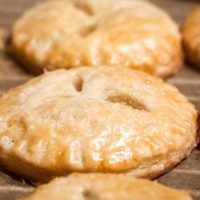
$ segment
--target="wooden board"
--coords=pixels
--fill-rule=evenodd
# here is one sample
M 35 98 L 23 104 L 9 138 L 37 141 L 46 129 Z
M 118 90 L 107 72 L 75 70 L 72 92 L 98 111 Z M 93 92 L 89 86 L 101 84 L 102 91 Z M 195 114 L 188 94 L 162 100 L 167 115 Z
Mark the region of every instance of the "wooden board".
M 190 156 L 169 172 L 157 179 L 158 181 L 170 186 L 183 189 L 189 190 L 194 198 L 196 200 L 200 199 L 200 147 L 197 147 Z M 166 80 L 172 84 L 176 85 L 189 99 L 189 100 L 195 104 L 196 108 L 200 111 L 200 71 L 196 70 L 190 66 L 185 65 L 177 75 Z M 0 94 L 15 86 L 19 85 L 32 77 L 32 75 L 24 71 L 21 66 L 16 63 L 7 53 L 1 51 L 0 56 Z M 17 17 L 25 10 L 29 7 L 41 1 L 42 0 L 0 0 L 0 26 L 4 28 L 6 37 L 7 38 L 9 37 L 11 28 Z M 14 200 L 21 196 L 27 195 L 29 193 L 34 190 L 34 187 L 16 178 L 4 170 L 0 168 L 0 200 Z M 187 14 L 198 5 L 200 5 L 200 1 L 184 0 L 150 0 L 168 11 L 181 26 Z

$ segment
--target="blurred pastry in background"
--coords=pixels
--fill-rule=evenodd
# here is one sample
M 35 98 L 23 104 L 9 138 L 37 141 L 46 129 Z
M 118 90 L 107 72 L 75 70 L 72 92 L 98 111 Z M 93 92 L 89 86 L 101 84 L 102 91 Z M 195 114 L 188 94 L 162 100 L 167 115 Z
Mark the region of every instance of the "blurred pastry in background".
M 165 83 L 159 79 L 142 72 L 118 67 L 102 66 L 98 67 L 87 67 L 68 70 L 54 70 L 31 80 L 19 87 L 12 89 L 0 98 L 0 163 L 6 168 L 30 180 L 45 182 L 56 176 L 61 176 L 76 172 L 124 173 L 131 176 L 151 178 L 161 174 L 175 165 L 188 155 L 196 145 L 197 113 L 194 107 L 176 88 Z
M 2 28 L 0 28 L 0 49 L 1 51 L 4 47 L 4 33 Z
M 67 177 L 57 178 L 47 184 L 39 186 L 30 196 L 20 200 L 69 200 L 107 200 L 156 200 L 192 200 L 192 199 L 187 192 L 171 188 L 152 181 L 141 179 L 134 179 L 136 178 L 121 175 L 105 174 L 95 174 L 73 174 Z
M 156 76 L 165 77 L 175 73 L 180 67 L 182 62 L 181 39 L 177 25 L 166 12 L 148 2 L 136 0 L 135 1 L 129 0 L 59 0 L 57 1 L 49 1 L 38 5 L 25 12 L 18 20 L 14 26 L 12 34 L 12 49 L 13 53 L 24 65 L 28 69 L 32 72 L 37 74 L 43 72 L 44 69 L 51 70 L 61 68 L 67 69 L 85 65 L 93 66 L 106 65 L 119 66 L 143 71 Z
M 186 56 L 189 62 L 200 68 L 200 7 L 198 7 L 188 16 L 183 27 L 183 43 Z

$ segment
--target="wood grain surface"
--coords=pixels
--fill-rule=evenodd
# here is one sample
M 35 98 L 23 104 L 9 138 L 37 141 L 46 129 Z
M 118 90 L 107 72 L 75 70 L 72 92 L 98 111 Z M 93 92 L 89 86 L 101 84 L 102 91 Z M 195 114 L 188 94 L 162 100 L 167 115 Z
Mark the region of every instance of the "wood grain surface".
M 163 184 L 177 188 L 188 190 L 196 200 L 200 199 L 200 147 L 197 147 L 188 158 L 183 161 L 169 172 L 158 178 L 157 181 L 162 182 Z M 178 87 L 182 93 L 186 95 L 190 101 L 194 103 L 199 112 L 200 110 L 200 71 L 192 67 L 185 64 L 178 74 L 175 76 L 167 79 L 166 81 Z M 4 50 L 0 50 L 0 94 L 15 86 L 20 85 L 32 77 L 32 75 L 28 73 L 10 57 L 5 48 Z M 6 42 L 10 36 L 10 31 L 14 22 L 21 14 L 25 10 L 29 7 L 43 0 L 0 0 L 0 25 L 4 30 L 4 38 Z M 27 195 L 34 190 L 33 186 L 18 179 L 3 169 L 0 169 L 0 200 L 14 200 L 22 196 Z M 191 10 L 200 4 L 200 1 L 196 0 L 150 0 L 168 11 L 179 24 L 181 26 L 185 18 Z

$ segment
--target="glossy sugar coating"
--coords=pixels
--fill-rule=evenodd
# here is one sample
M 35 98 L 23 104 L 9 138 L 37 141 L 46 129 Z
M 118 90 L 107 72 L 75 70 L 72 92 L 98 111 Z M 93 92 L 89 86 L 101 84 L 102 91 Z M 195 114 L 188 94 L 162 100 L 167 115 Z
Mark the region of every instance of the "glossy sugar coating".
M 37 181 L 45 181 L 55 176 L 65 175 L 72 172 L 100 172 L 127 173 L 140 177 L 151 177 L 162 173 L 177 163 L 187 155 L 188 155 L 196 144 L 196 125 L 197 113 L 193 105 L 175 88 L 156 78 L 142 72 L 120 68 L 103 66 L 94 68 L 90 67 L 68 70 L 57 70 L 45 74 L 33 79 L 21 86 L 11 90 L 0 98 L 0 163 L 16 173 Z
M 91 66 L 108 65 L 126 67 L 133 69 L 141 70 L 154 75 L 163 77 L 175 73 L 181 65 L 182 55 L 181 51 L 180 36 L 177 26 L 172 20 L 164 11 L 145 1 L 119 0 L 58 0 L 54 1 L 48 1 L 30 9 L 17 21 L 13 29 L 12 40 L 12 50 L 16 57 L 31 71 L 35 73 L 39 73 L 45 69 L 71 68 L 79 66 L 87 65 Z
M 186 20 L 186 21 L 183 28 L 183 42 L 185 50 L 186 55 L 189 61 L 199 67 L 200 67 L 200 7 L 198 7 L 190 14 Z
M 136 179 L 132 177 L 124 176 L 120 175 L 102 174 L 73 174 L 69 176 L 64 178 L 58 178 L 52 181 L 48 184 L 38 187 L 35 192 L 23 200 L 123 200 L 173 200 L 193 200 L 185 191 L 181 191 L 164 186 L 158 183 L 147 180 L 141 179 Z

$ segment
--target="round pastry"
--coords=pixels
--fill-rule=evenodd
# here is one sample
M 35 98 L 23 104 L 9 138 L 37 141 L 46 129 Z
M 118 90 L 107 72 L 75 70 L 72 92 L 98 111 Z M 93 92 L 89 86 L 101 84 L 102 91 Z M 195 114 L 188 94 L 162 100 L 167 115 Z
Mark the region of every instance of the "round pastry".
M 176 164 L 187 155 L 188 155 L 196 144 L 196 124 L 197 114 L 193 105 L 175 88 L 154 77 L 142 72 L 126 69 L 102 66 L 94 68 L 90 67 L 67 70 L 58 70 L 46 73 L 17 88 L 11 90 L 0 98 L 0 163 L 10 170 L 33 180 L 41 182 L 46 181 L 55 176 L 62 176 L 74 172 L 97 172 L 126 173 L 138 177 L 152 177 L 162 173 Z
M 144 71 L 153 75 L 164 77 L 176 72 L 181 65 L 182 58 L 181 53 L 180 35 L 177 26 L 165 12 L 151 4 L 143 1 L 121 0 L 59 0 L 57 1 L 48 1 L 37 6 L 26 12 L 16 23 L 13 30 L 12 39 L 12 50 L 16 57 L 31 71 L 35 73 L 39 73 L 46 69 L 71 68 L 85 65 L 94 66 L 105 65 L 120 66 Z
M 183 28 L 183 42 L 185 51 L 187 58 L 191 63 L 196 65 L 196 66 L 200 67 L 200 7 L 199 7 L 193 11 L 187 18 Z
M 164 186 L 158 183 L 147 180 L 141 179 L 137 179 L 130 177 L 121 175 L 105 174 L 73 174 L 67 177 L 55 179 L 48 184 L 38 187 L 35 192 L 23 200 L 57 200 L 55 199 L 64 200 L 126 200 L 167 200 L 171 199 L 178 200 L 193 200 L 185 191 L 181 191 Z

